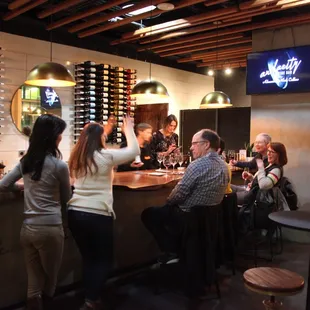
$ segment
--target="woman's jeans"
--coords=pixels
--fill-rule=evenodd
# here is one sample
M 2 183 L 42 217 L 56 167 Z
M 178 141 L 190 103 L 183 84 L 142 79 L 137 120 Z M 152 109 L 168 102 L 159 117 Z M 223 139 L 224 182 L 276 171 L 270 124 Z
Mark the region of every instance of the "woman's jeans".
M 56 287 L 58 273 L 61 265 L 63 252 L 64 240 L 64 233 L 62 225 L 33 225 L 23 224 L 21 231 L 20 238 L 24 253 L 26 266 L 28 277 L 28 286 L 27 297 L 30 298 L 43 294 L 49 297 L 53 297 Z
M 104 285 L 113 265 L 113 217 L 95 214 L 81 211 L 69 210 L 68 213 L 68 224 L 82 257 L 83 267 L 83 276 L 85 291 L 85 298 L 90 301 L 97 301 L 100 297 Z

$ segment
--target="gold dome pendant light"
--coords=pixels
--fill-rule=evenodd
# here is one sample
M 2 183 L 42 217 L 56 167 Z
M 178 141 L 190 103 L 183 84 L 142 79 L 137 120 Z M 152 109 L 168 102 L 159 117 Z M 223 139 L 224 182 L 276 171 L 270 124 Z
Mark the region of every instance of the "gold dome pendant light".
M 33 68 L 29 73 L 25 82 L 24 83 L 28 85 L 35 86 L 58 87 L 68 87 L 75 86 L 76 84 L 75 80 L 71 72 L 63 65 L 58 63 L 52 62 L 52 31 L 50 34 L 50 62 L 41 63 Z
M 204 96 L 200 104 L 200 109 L 221 108 L 231 107 L 232 106 L 231 101 L 228 95 L 225 93 L 221 91 L 213 91 Z M 217 67 L 218 61 L 218 26 L 219 22 L 217 22 L 217 32 L 216 53 L 216 57 L 215 68 L 218 69 L 218 65 Z M 217 76 L 219 73 L 214 70 L 215 72 L 215 78 L 214 82 L 216 82 Z M 216 87 L 216 83 L 214 83 L 215 85 Z
M 168 98 L 169 96 L 167 89 L 163 84 L 158 81 L 154 80 L 151 79 L 151 68 L 152 64 L 150 60 L 149 67 L 149 80 L 144 80 L 136 84 L 133 88 L 131 92 L 131 96 L 136 98 L 143 97 L 152 97 L 152 99 L 159 98 Z M 151 25 L 150 36 L 150 47 L 149 52 L 151 52 L 152 34 L 152 27 Z M 152 9 L 151 11 L 151 15 L 150 16 L 152 20 Z M 152 0 L 151 1 L 151 7 L 152 5 Z

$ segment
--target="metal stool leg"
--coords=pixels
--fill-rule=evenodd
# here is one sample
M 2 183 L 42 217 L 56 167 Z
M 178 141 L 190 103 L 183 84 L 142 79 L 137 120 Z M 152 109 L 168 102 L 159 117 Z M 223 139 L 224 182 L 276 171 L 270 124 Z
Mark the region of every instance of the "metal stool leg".
M 277 310 L 281 308 L 283 304 L 281 303 L 283 302 L 279 302 L 275 300 L 275 296 L 270 296 L 270 299 L 268 300 L 264 300 L 263 303 L 265 307 L 266 310 Z

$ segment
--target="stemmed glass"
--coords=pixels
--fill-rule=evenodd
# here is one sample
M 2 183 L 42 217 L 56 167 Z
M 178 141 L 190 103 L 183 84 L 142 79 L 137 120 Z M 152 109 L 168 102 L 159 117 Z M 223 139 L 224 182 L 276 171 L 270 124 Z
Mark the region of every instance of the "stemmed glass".
M 166 169 L 166 173 L 168 173 L 168 168 L 171 164 L 171 162 L 170 155 L 166 156 L 165 155 L 163 161 L 163 165 L 164 165 Z
M 176 168 L 174 168 L 177 163 L 177 161 L 178 159 L 176 154 L 171 154 L 170 157 L 170 162 L 173 167 L 173 172 L 172 172 L 174 175 L 174 169 Z
M 164 154 L 160 152 L 158 152 L 157 155 L 157 161 L 158 161 L 160 166 L 159 169 L 159 170 L 163 170 L 161 168 L 161 163 L 162 163 L 164 158 Z
M 182 153 L 180 153 L 177 158 L 177 160 L 179 164 L 180 167 L 182 167 L 183 161 L 184 158 Z
M 249 182 L 248 178 L 244 178 L 244 188 L 247 189 Z M 244 172 L 245 172 L 249 173 L 249 169 L 250 168 L 246 167 L 244 168 Z

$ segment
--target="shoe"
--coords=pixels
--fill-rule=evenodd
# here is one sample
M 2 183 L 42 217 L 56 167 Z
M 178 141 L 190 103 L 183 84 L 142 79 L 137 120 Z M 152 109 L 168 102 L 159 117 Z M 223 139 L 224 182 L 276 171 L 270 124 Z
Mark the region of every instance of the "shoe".
M 27 299 L 27 301 L 26 310 L 43 310 L 43 306 L 42 299 L 41 295 L 38 295 Z
M 157 263 L 164 264 L 171 264 L 179 262 L 179 258 L 177 254 L 175 253 L 165 253 L 163 254 L 159 257 L 157 261 L 159 262 Z

